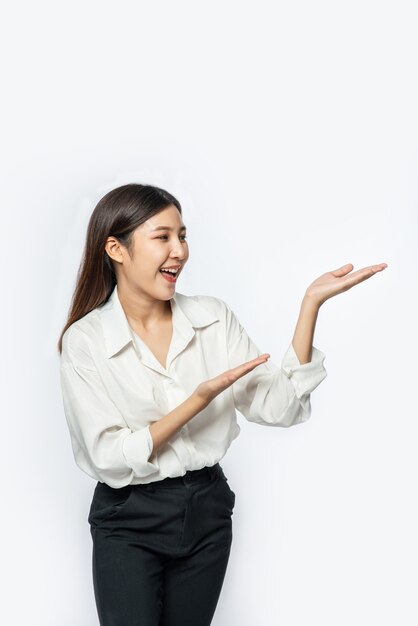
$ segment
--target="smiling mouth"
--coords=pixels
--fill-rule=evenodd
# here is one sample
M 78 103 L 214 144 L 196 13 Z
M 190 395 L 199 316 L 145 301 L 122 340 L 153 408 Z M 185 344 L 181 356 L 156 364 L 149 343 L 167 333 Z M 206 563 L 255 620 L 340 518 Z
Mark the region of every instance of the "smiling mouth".
M 175 283 L 180 272 L 180 268 L 175 272 L 160 269 L 159 271 L 163 278 L 169 282 L 174 283 Z
M 176 268 L 170 269 L 161 268 L 159 271 L 162 273 L 167 273 L 173 276 L 177 276 L 180 271 L 181 267 Z

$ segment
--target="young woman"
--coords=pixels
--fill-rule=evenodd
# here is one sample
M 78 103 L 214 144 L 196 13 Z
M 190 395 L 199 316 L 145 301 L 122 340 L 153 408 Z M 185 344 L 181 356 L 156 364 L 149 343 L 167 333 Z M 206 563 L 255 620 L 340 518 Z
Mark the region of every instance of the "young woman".
M 311 415 L 310 394 L 327 375 L 323 363 L 325 355 L 311 344 L 319 308 L 329 298 L 344 291 L 385 268 L 386 264 L 374 265 L 351 274 L 352 264 L 324 274 L 307 287 L 295 332 L 279 369 L 253 342 L 227 303 L 213 296 L 189 296 L 176 292 L 176 282 L 190 256 L 180 203 L 167 191 L 150 185 L 128 184 L 108 192 L 95 207 L 88 225 L 86 243 L 69 315 L 59 341 L 63 402 L 75 460 L 80 469 L 97 481 L 88 517 L 93 543 L 93 582 L 99 621 L 102 626 L 208 626 L 212 621 L 225 576 L 232 540 L 232 516 L 236 497 L 219 463 L 240 431 L 235 414 L 238 409 L 247 420 L 266 426 L 287 427 L 307 421 Z

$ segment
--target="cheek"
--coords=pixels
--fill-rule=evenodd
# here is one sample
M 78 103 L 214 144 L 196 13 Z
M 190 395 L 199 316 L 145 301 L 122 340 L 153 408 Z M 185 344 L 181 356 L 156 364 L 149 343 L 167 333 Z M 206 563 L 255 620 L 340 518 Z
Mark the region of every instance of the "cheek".
M 158 246 L 158 244 L 147 247 L 147 250 L 144 249 L 144 254 L 141 255 L 141 266 L 144 271 L 152 273 L 159 270 L 157 269 L 165 262 L 166 258 L 166 254 L 162 246 Z
M 159 271 L 159 267 L 163 264 L 164 258 L 160 255 L 156 254 L 155 249 L 154 251 L 150 250 L 148 255 L 141 255 L 141 261 L 138 257 L 138 261 L 135 265 L 135 269 L 134 271 L 136 275 L 145 279 L 154 277 Z

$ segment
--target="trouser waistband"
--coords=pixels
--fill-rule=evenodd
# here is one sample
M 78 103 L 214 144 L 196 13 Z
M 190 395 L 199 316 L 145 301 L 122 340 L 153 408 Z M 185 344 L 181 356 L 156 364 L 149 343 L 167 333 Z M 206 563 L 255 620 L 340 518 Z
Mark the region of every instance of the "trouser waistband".
M 188 470 L 183 476 L 167 477 L 161 480 L 147 483 L 147 486 L 158 487 L 160 486 L 165 487 L 169 487 L 177 485 L 184 485 L 203 482 L 207 482 L 217 475 L 222 473 L 221 465 L 217 463 L 213 466 L 207 466 L 197 470 Z

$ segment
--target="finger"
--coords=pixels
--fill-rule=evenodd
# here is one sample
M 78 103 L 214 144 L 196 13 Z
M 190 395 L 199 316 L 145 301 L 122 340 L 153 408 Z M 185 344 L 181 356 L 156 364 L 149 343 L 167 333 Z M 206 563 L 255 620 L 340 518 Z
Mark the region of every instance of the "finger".
M 351 263 L 348 263 L 335 270 L 330 272 L 334 275 L 334 276 L 339 277 L 343 276 L 350 272 L 351 272 L 354 267 Z
M 371 272 L 381 271 L 387 267 L 387 263 L 383 263 L 375 264 L 359 269 L 354 273 L 350 276 L 356 276 L 361 273 L 366 272 Z M 346 274 L 353 269 L 353 265 L 350 263 L 345 265 L 331 273 L 341 276 Z
M 234 375 L 241 376 L 248 372 L 252 370 L 257 366 L 267 361 L 270 355 L 266 353 L 266 354 L 262 355 L 243 364 L 237 366 L 228 372 Z
M 347 278 L 351 281 L 353 278 L 353 284 L 355 284 L 364 280 L 365 280 L 373 275 L 378 272 L 381 271 L 387 267 L 387 264 L 377 264 L 366 267 L 356 271 Z
M 386 263 L 379 263 L 381 264 L 376 264 L 369 266 L 366 267 L 359 270 L 357 271 L 360 272 L 367 272 L 374 271 L 374 272 L 383 270 L 384 269 L 388 266 L 387 265 Z
M 387 267 L 387 263 L 381 263 L 379 264 L 375 264 L 361 269 L 352 274 L 350 274 L 350 278 L 355 277 L 362 276 L 361 281 L 371 276 L 375 273 L 381 271 Z M 350 262 L 337 269 L 330 272 L 336 277 L 340 277 L 344 276 L 348 274 L 352 271 L 354 266 Z M 355 282 L 351 284 L 356 284 Z
M 248 362 L 237 366 L 217 376 L 213 380 L 221 383 L 222 385 L 224 381 L 229 381 L 236 380 L 252 370 L 257 366 L 267 361 L 270 356 L 268 353 L 266 353 Z
M 270 354 L 266 353 L 264 354 L 259 356 L 249 361 L 237 366 L 236 368 L 233 368 L 233 370 L 237 369 L 248 368 L 252 368 L 261 363 L 266 361 L 269 357 L 270 359 Z

